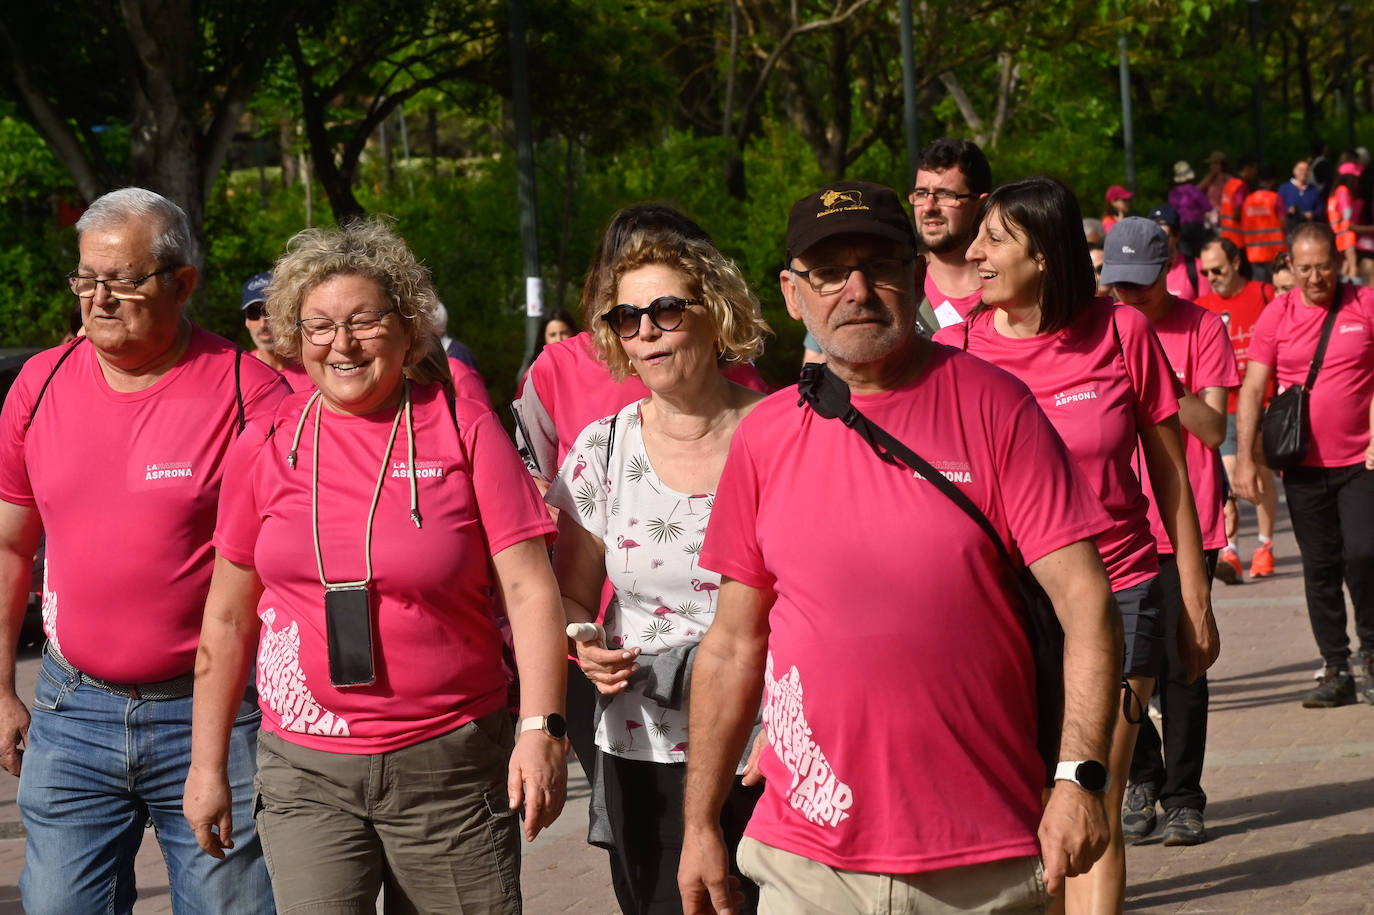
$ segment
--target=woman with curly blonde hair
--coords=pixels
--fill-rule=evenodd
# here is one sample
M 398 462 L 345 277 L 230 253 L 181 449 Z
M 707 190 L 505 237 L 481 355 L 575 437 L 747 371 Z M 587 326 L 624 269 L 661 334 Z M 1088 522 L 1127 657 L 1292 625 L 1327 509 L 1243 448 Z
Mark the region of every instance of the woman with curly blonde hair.
M 230 728 L 257 646 L 256 683 L 264 716 L 258 752 L 256 817 L 279 911 L 371 911 L 384 884 L 387 911 L 519 912 L 518 808 L 522 806 L 530 839 L 560 813 L 565 791 L 563 616 L 545 549 L 553 526 L 520 460 L 490 408 L 444 389 L 432 331 L 435 299 L 428 272 L 391 229 L 377 221 L 296 235 L 275 267 L 267 306 L 282 352 L 299 357 L 316 388 L 285 399 L 270 427 L 248 427 L 229 455 L 214 541 L 217 555 L 197 657 L 191 769 L 184 809 L 203 850 L 217 858 L 232 844 L 228 786 L 223 777 Z M 492 591 L 499 592 L 510 621 L 522 687 L 519 725 L 508 714 L 501 640 L 491 608 Z
M 631 237 L 595 292 L 593 340 L 615 379 L 637 375 L 649 395 L 586 427 L 569 451 L 546 499 L 561 511 L 554 563 L 569 623 L 595 621 L 603 585 L 608 579 L 616 592 L 604 616 L 604 638 L 575 643 L 582 671 L 601 694 L 595 736 L 598 747 L 589 842 L 609 848 L 632 897 L 628 913 L 680 913 L 676 879 L 682 832 L 681 811 L 687 744 L 687 666 L 713 616 L 720 577 L 695 563 L 734 430 L 764 395 L 727 380 L 723 371 L 758 356 L 768 329 L 755 298 L 735 266 L 707 241 L 641 233 Z M 722 821 L 728 847 L 736 847 L 759 792 L 736 782 Z

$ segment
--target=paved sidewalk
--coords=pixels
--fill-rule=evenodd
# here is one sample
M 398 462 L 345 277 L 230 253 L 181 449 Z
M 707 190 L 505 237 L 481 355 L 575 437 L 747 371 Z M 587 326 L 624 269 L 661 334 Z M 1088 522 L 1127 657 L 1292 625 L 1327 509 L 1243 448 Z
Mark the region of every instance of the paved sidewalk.
M 1206 821 L 1211 841 L 1193 848 L 1163 848 L 1157 835 L 1128 849 L 1128 911 L 1151 913 L 1374 913 L 1374 707 L 1358 705 L 1332 710 L 1303 710 L 1298 702 L 1319 663 L 1307 620 L 1297 550 L 1284 517 L 1277 538 L 1277 573 L 1273 578 L 1231 587 L 1216 583 L 1213 600 L 1223 637 L 1223 654 L 1212 672 L 1211 730 L 1204 786 L 1209 795 Z M 585 846 L 586 786 L 575 764 L 569 803 L 561 820 L 525 850 L 523 882 L 527 913 L 615 914 L 605 853 Z M 15 781 L 0 774 L 0 915 L 21 913 L 16 886 L 23 859 L 22 829 L 14 805 Z M 165 875 L 155 841 L 147 839 L 139 856 L 139 915 L 171 912 Z M 31 695 L 37 653 L 30 648 L 19 664 L 20 692 Z M 1242 526 L 1241 552 L 1247 560 L 1255 536 L 1252 511 Z

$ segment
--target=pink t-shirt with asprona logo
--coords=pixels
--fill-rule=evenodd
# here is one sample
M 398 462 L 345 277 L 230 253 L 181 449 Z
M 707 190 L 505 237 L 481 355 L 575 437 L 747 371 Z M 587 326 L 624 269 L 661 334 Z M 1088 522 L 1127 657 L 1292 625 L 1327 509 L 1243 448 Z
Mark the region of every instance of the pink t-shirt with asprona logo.
M 1180 391 L 1163 350 L 1147 319 L 1135 309 L 1122 307 L 1104 298 L 1095 300 L 1070 326 L 1054 333 L 1027 338 L 1006 337 L 995 329 L 991 309 L 974 317 L 968 331 L 968 351 L 1008 371 L 1026 383 L 1086 475 L 1115 523 L 1097 541 L 1115 591 L 1137 584 L 1159 573 L 1157 555 L 1147 516 L 1148 503 L 1136 474 L 1147 472 L 1137 452 L 1138 430 L 1177 413 Z M 938 331 L 936 340 L 962 347 L 965 341 L 965 324 Z
M 845 870 L 912 873 L 1036 854 L 1044 769 L 1035 749 L 1036 714 L 1032 659 L 1003 562 L 984 532 L 944 494 L 906 468 L 883 463 L 854 430 L 798 406 L 795 387 L 766 398 L 741 424 L 733 438 L 699 564 L 762 591 L 777 591 L 770 613 L 763 721 L 771 742 L 761 759 L 766 786 L 746 833 L 762 842 Z M 1028 562 L 1106 529 L 1110 519 L 1025 386 L 1004 372 L 947 347 L 937 346 L 917 379 L 896 391 L 852 397 L 855 406 L 951 479 L 988 517 L 1013 554 Z
M 1374 392 L 1374 291 L 1341 284 L 1342 304 L 1309 400 L 1311 441 L 1302 465 L 1321 467 L 1344 467 L 1362 463 L 1370 443 L 1370 405 Z M 1261 314 L 1255 324 L 1249 348 L 1249 360 L 1270 366 L 1281 390 L 1295 384 L 1304 384 L 1318 345 L 1328 309 L 1306 306 L 1297 288 L 1275 299 Z
M 0 500 L 39 508 L 47 535 L 43 616 L 45 633 L 72 665 L 92 676 L 118 683 L 146 684 L 180 676 L 192 671 L 213 562 L 212 535 L 225 457 L 237 432 L 234 345 L 197 327 L 180 361 L 151 387 L 136 393 L 116 393 L 105 380 L 92 345 L 83 340 L 55 373 L 26 432 L 36 395 L 66 347 L 54 348 L 29 359 L 10 393 L 0 420 Z M 246 418 L 269 417 L 289 389 L 275 371 L 244 353 L 239 363 Z
M 492 612 L 490 557 L 529 537 L 552 540 L 553 524 L 534 485 L 492 410 L 472 400 L 456 400 L 457 429 L 438 384 L 412 387 L 420 527 L 411 522 L 405 425 L 402 421 L 389 457 L 372 536 L 375 684 L 339 689 L 330 685 L 322 587 L 313 546 L 310 509 L 315 409 L 307 416 L 294 470 L 286 460 L 308 394 L 294 394 L 283 403 L 270 438 L 265 425 L 252 427 L 232 452 L 214 545 L 230 561 L 254 566 L 266 587 L 257 609 L 262 622 L 257 660 L 257 681 L 265 728 L 300 746 L 340 753 L 378 753 L 398 749 L 444 733 L 502 707 L 506 699 L 501 640 Z M 331 582 L 362 580 L 366 575 L 365 524 L 395 413 L 390 409 L 359 417 L 325 410 L 320 434 L 319 489 L 320 542 L 325 572 Z
M 1169 314 L 1152 325 L 1180 384 L 1187 390 L 1195 394 L 1208 387 L 1235 388 L 1240 382 L 1235 356 L 1226 325 L 1215 313 L 1182 299 L 1174 298 Z M 1219 452 L 1203 443 L 1184 428 L 1183 438 L 1188 474 L 1197 510 L 1204 549 L 1220 548 L 1226 544 L 1222 491 L 1222 468 Z M 1161 518 L 1147 472 L 1141 481 L 1149 501 L 1150 526 L 1159 552 L 1171 555 L 1174 551 Z

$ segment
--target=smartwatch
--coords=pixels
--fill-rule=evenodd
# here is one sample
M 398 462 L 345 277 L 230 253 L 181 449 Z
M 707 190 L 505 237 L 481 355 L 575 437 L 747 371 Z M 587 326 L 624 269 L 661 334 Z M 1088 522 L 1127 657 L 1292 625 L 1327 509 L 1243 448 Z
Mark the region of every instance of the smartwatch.
M 567 732 L 566 720 L 562 715 L 554 713 L 546 715 L 526 718 L 520 721 L 517 733 L 517 738 L 528 731 L 539 730 L 556 740 L 565 739 Z
M 1099 793 L 1105 791 L 1110 781 L 1108 771 L 1102 763 L 1094 760 L 1084 761 L 1062 761 L 1057 764 L 1054 774 L 1054 781 L 1066 780 L 1074 783 L 1088 792 Z

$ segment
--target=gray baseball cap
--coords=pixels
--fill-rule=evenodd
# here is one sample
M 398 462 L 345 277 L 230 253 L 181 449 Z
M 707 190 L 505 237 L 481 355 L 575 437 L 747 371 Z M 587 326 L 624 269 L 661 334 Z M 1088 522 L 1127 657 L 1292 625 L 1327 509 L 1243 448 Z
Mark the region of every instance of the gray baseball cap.
M 1104 264 L 1100 282 L 1105 286 L 1123 283 L 1146 286 L 1154 283 L 1168 259 L 1168 236 L 1154 220 L 1133 216 L 1118 221 L 1109 232 L 1104 243 Z

